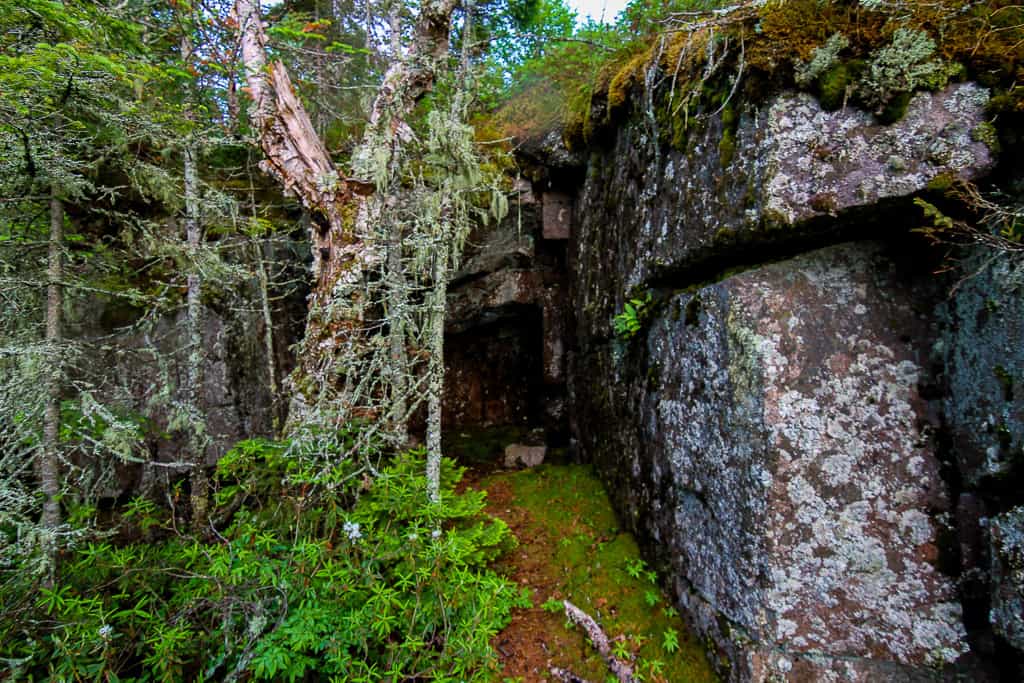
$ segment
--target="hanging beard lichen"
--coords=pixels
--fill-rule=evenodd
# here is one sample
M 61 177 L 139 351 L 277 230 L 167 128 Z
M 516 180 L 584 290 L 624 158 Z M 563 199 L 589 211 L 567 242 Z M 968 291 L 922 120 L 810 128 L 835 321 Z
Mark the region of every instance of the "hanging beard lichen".
M 363 450 L 363 440 L 383 439 L 398 448 L 408 446 L 408 422 L 426 406 L 426 447 L 432 466 L 440 461 L 440 420 L 444 378 L 444 324 L 448 282 L 458 266 L 472 227 L 503 218 L 509 210 L 504 177 L 495 164 L 484 164 L 467 117 L 466 94 L 457 91 L 447 105 L 438 104 L 426 117 L 420 136 L 408 135 L 405 146 L 377 155 L 370 149 L 364 156 L 378 191 L 361 205 L 364 244 L 374 268 L 364 282 L 336 286 L 322 313 L 326 320 L 361 320 L 363 328 L 330 356 L 330 364 L 306 380 L 302 420 L 293 420 L 293 429 L 307 440 L 334 444 L 332 435 L 338 425 L 359 423 L 358 437 L 345 449 L 354 460 Z M 374 472 L 377 466 L 364 458 L 357 472 Z

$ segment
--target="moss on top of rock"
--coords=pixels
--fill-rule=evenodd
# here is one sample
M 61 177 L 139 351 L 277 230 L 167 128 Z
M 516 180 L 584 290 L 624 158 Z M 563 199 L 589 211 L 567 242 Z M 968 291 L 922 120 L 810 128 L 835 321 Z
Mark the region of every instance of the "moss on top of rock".
M 813 92 L 828 110 L 853 104 L 873 112 L 883 123 L 901 119 L 914 91 L 942 89 L 951 79 L 972 78 L 993 90 L 992 109 L 1024 113 L 1024 89 L 1016 84 L 1024 78 L 1024 62 L 1018 46 L 1024 39 L 1024 7 L 1002 0 L 988 0 L 968 6 L 949 0 L 921 3 L 904 0 L 875 4 L 858 0 L 790 0 L 786 2 L 740 3 L 735 9 L 696 16 L 669 15 L 659 26 L 663 32 L 651 35 L 609 55 L 582 97 L 576 92 L 564 108 L 567 143 L 578 149 L 594 142 L 623 115 L 655 104 L 657 123 L 674 143 L 685 144 L 685 129 L 722 111 L 723 102 L 706 98 L 708 81 L 725 88 L 730 106 L 737 108 L 741 101 L 760 101 L 790 87 Z M 643 94 L 645 75 L 653 67 L 657 72 L 653 96 Z M 685 123 L 676 126 L 673 117 L 682 117 Z

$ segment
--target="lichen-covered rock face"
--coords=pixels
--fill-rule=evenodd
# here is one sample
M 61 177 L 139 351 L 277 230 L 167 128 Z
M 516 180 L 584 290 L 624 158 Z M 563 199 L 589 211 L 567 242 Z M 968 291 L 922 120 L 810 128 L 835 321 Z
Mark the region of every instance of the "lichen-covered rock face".
M 864 212 L 878 213 L 878 204 L 921 191 L 932 181 L 977 177 L 992 168 L 995 159 L 977 131 L 985 125 L 986 89 L 967 82 L 937 93 L 916 93 L 903 119 L 889 127 L 877 123 L 870 114 L 851 108 L 826 113 L 810 94 L 781 94 L 764 105 L 742 107 L 735 130 L 724 126 L 720 116 L 708 118 L 701 132 L 693 132 L 685 149 L 671 149 L 657 143 L 658 131 L 639 121 L 620 128 L 613 148 L 592 154 L 584 187 L 577 206 L 579 221 L 575 252 L 579 326 L 583 336 L 602 336 L 629 289 L 657 280 L 677 279 L 684 270 L 689 283 L 734 265 L 755 263 L 786 249 L 786 245 L 814 238 L 834 242 L 836 231 L 856 236 Z
M 446 378 L 442 415 L 443 424 L 453 430 L 459 430 L 498 426 L 530 427 L 543 423 L 542 405 L 536 398 L 542 390 L 542 374 L 539 344 L 542 333 L 540 315 L 527 308 L 516 316 L 505 318 L 489 325 L 477 326 L 457 334 L 446 334 L 445 345 Z
M 969 274 L 957 287 L 956 295 L 945 305 L 946 331 L 939 349 L 944 356 L 949 388 L 944 408 L 949 421 L 954 453 L 967 488 L 974 489 L 984 484 L 1008 487 L 1012 496 L 1019 488 L 1019 475 L 1024 472 L 1024 323 L 1024 306 L 1019 291 L 1024 283 L 1024 263 L 1010 255 L 999 255 L 987 250 L 979 250 L 964 262 L 964 271 Z
M 967 614 L 979 626 L 988 622 L 994 633 L 1017 652 L 1016 657 L 985 639 L 975 646 L 987 659 L 1014 659 L 1018 678 L 1024 673 L 1024 579 L 1021 569 L 1021 524 L 1024 496 L 1020 484 L 1024 471 L 1024 304 L 1019 292 L 1024 280 L 1024 264 L 1015 256 L 978 248 L 963 261 L 964 277 L 943 307 L 943 333 L 934 351 L 942 359 L 946 384 L 944 411 L 951 456 L 959 474 L 958 519 L 963 592 Z
M 975 521 L 960 524 L 960 543 L 982 561 L 988 537 L 978 529 L 988 509 L 984 500 L 949 491 L 939 465 L 956 470 L 937 446 L 946 425 L 957 435 L 978 428 L 990 402 L 969 389 L 951 410 L 940 399 L 942 389 L 987 371 L 992 383 L 1012 386 L 1015 363 L 1004 363 L 1002 380 L 988 359 L 1001 352 L 1001 333 L 988 329 L 982 351 L 966 335 L 939 331 L 937 283 L 928 271 L 905 278 L 874 240 L 899 241 L 920 214 L 908 198 L 916 192 L 982 176 L 995 166 L 993 151 L 985 144 L 987 90 L 964 82 L 939 92 L 915 93 L 902 120 L 887 126 L 854 107 L 828 113 L 808 94 L 782 93 L 759 105 L 737 104 L 728 117 L 714 114 L 670 144 L 655 118 L 638 116 L 615 131 L 614 146 L 591 153 L 577 201 L 569 253 L 571 307 L 575 316 L 570 357 L 570 418 L 584 458 L 596 459 L 627 520 L 662 557 L 681 603 L 721 648 L 736 680 L 772 678 L 885 680 L 926 675 L 967 650 L 956 582 L 942 573 L 960 571 L 952 526 L 957 511 L 971 510 Z M 656 318 L 630 342 L 614 338 L 612 322 L 627 300 L 649 291 L 662 303 Z M 1020 440 L 996 418 L 958 461 L 976 460 L 997 441 Z M 951 379 L 940 369 L 958 353 L 961 360 Z M 1021 424 L 1015 405 L 999 413 Z M 859 240 L 863 246 L 819 248 Z M 954 307 L 948 319 L 972 315 Z
M 1024 651 L 1024 507 L 1017 507 L 1012 510 L 996 517 L 991 520 L 991 538 L 993 597 L 990 618 L 995 631 L 1016 648 Z
M 944 530 L 941 520 L 950 505 L 936 455 L 934 414 L 920 390 L 934 335 L 925 303 L 935 296 L 929 277 L 913 279 L 880 243 L 857 243 L 832 247 L 739 274 L 691 293 L 670 295 L 644 333 L 629 341 L 593 342 L 575 359 L 572 391 L 583 449 L 597 461 L 630 525 L 649 542 L 668 572 L 681 603 L 731 662 L 733 680 L 876 680 L 917 677 L 958 658 L 967 649 L 955 581 L 939 571 Z
M 903 119 L 890 126 L 878 125 L 871 114 L 855 109 L 823 112 L 815 99 L 807 94 L 778 98 L 770 107 L 766 116 L 767 171 L 761 195 L 764 215 L 790 225 L 810 218 L 913 193 L 941 174 L 957 177 L 972 177 L 990 167 L 995 159 L 976 131 L 984 123 L 989 91 L 968 82 L 939 93 L 920 93 L 914 97 Z
M 272 435 L 275 427 L 274 404 L 269 394 L 266 350 L 263 344 L 263 324 L 256 311 L 222 313 L 207 307 L 203 312 L 203 381 L 198 397 L 205 416 L 208 441 L 204 461 L 213 466 L 236 442 L 254 435 Z M 162 368 L 156 363 L 119 368 L 126 379 L 130 377 L 140 398 L 157 388 L 168 384 L 176 388 L 173 401 L 182 401 L 181 388 L 185 384 L 186 369 L 185 364 L 179 359 Z M 171 353 L 187 347 L 186 337 L 187 323 L 183 312 L 177 316 L 159 321 L 149 338 L 160 340 L 162 351 Z M 161 462 L 180 461 L 185 435 L 173 434 L 157 440 L 155 458 Z M 175 418 L 172 396 L 162 402 L 149 398 L 150 403 L 160 406 L 155 420 L 164 430 Z M 145 348 L 146 340 L 136 339 L 140 348 Z

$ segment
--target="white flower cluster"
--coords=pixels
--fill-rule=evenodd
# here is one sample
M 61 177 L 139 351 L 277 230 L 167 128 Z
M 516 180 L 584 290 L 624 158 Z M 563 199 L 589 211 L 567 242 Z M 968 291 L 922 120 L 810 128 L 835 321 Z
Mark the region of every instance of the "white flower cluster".
M 359 523 L 347 521 L 343 525 L 343 530 L 350 540 L 354 541 L 362 538 L 362 535 Z

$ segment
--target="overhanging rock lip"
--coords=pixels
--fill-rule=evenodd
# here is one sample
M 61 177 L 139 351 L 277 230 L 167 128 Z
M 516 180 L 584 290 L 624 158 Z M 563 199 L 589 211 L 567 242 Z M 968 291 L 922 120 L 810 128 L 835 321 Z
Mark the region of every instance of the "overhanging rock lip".
M 573 241 L 574 256 L 585 268 L 588 260 L 603 259 L 611 247 L 618 263 L 618 290 L 627 291 L 636 286 L 682 285 L 706 281 L 717 273 L 751 262 L 747 253 L 756 250 L 755 261 L 774 246 L 782 258 L 844 241 L 904 234 L 921 220 L 921 212 L 911 202 L 939 178 L 978 180 L 996 168 L 996 155 L 974 132 L 984 124 L 989 92 L 975 83 L 959 83 L 939 92 L 918 92 L 902 121 L 883 126 L 868 112 L 852 109 L 827 112 L 807 93 L 784 92 L 760 107 L 746 104 L 739 117 L 735 154 L 724 167 L 715 153 L 724 130 L 721 120 L 710 119 L 699 139 L 686 151 L 660 146 L 655 168 L 641 129 L 622 128 L 615 148 L 607 158 L 594 155 L 585 187 L 576 204 L 580 218 Z M 863 225 L 880 213 L 900 212 L 900 218 L 865 234 Z M 615 312 L 607 307 L 582 317 L 610 318 Z M 589 245 L 599 244 L 605 252 L 588 253 Z
M 916 92 L 903 118 L 889 125 L 878 123 L 871 114 L 854 108 L 827 113 L 816 99 L 807 93 L 786 92 L 776 97 L 768 107 L 764 127 L 767 140 L 760 147 L 769 150 L 764 160 L 767 170 L 762 190 L 763 214 L 781 224 L 796 225 L 804 220 L 923 191 L 931 181 L 945 174 L 965 181 L 981 178 L 995 168 L 997 156 L 975 132 L 983 124 L 990 95 L 988 89 L 972 82 L 955 84 L 939 92 Z

